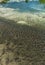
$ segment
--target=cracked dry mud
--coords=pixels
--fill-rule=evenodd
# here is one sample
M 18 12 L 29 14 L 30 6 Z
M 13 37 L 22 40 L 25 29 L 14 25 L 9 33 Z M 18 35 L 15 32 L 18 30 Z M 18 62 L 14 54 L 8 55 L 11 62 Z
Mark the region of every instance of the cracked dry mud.
M 22 25 L 15 23 L 12 21 L 4 19 L 2 19 L 4 20 L 0 19 L 0 65 L 45 65 L 45 30 L 43 30 L 36 28 L 32 26 L 24 25 Z

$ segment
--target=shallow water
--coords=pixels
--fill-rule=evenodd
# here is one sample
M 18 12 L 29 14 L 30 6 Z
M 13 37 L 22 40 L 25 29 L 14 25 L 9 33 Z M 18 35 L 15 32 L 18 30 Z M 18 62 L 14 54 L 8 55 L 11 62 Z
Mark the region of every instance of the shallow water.
M 12 1 L 7 2 L 9 3 L 4 4 L 0 4 L 0 16 L 11 19 L 13 19 L 13 20 L 17 17 L 23 18 L 24 17 L 25 19 L 25 15 L 27 17 L 28 16 L 32 18 L 37 17 L 40 18 L 40 17 L 45 19 L 45 4 L 41 4 L 37 1 L 33 1 L 26 3 L 23 1 L 18 2 L 14 1 L 16 2 Z M 36 15 L 37 16 L 35 16 L 35 15 Z M 35 18 L 35 19 L 36 19 L 37 18 Z
M 11 1 L 5 4 L 0 4 L 0 7 L 9 8 L 16 10 L 15 9 L 18 11 L 23 12 L 45 12 L 45 4 L 41 4 L 37 1 L 33 1 L 26 3 L 23 1 L 19 2 L 15 2 Z

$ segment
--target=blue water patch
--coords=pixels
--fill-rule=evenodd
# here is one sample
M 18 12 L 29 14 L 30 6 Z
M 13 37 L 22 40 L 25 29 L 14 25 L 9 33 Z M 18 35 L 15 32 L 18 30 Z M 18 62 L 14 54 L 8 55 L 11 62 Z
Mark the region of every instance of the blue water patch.
M 38 12 L 41 11 L 45 12 L 45 4 L 41 4 L 37 1 L 31 1 L 27 3 L 26 3 L 23 1 L 19 2 L 9 2 L 5 4 L 0 4 L 0 6 L 2 6 L 6 8 L 9 8 L 16 9 L 21 12 L 25 12 L 23 11 L 27 12 L 26 11 L 30 12 L 30 11 L 34 12 Z

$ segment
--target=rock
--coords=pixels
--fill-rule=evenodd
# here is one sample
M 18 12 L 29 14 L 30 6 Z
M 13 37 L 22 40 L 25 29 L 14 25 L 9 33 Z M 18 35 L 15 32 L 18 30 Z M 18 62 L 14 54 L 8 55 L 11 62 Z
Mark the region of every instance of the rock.
M 24 21 L 19 21 L 16 23 L 23 24 L 28 24 Z

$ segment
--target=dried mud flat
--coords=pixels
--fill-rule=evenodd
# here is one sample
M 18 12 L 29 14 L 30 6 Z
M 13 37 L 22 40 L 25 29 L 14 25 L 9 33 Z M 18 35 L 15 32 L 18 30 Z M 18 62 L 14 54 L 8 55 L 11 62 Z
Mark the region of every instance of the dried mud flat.
M 3 19 L 5 18 L 0 18 L 0 65 L 45 65 L 45 30 L 43 30 L 33 26 L 24 25 L 18 24 L 15 22 L 11 20 Z

